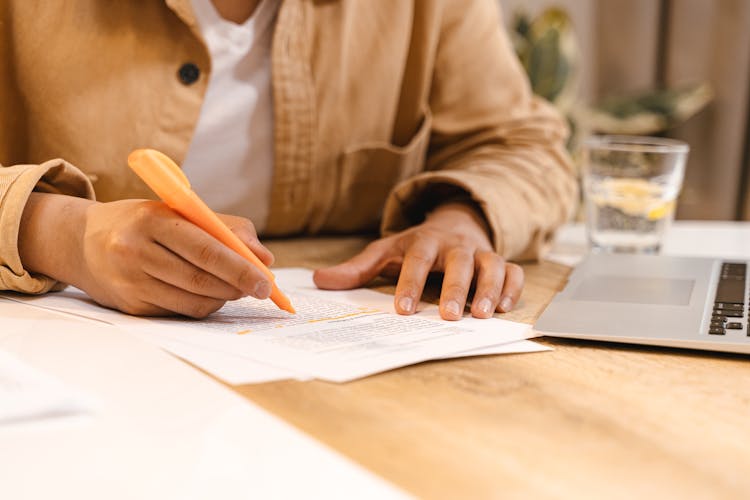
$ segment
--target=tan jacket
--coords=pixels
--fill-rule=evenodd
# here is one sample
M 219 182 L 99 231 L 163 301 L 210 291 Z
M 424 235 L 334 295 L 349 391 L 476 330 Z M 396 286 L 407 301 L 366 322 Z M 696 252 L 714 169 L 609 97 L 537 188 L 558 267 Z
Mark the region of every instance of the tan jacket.
M 567 129 L 551 107 L 533 97 L 499 21 L 495 0 L 284 0 L 278 15 L 272 51 L 275 157 L 270 213 L 265 236 L 326 232 L 342 233 L 381 229 L 385 234 L 413 225 L 448 192 L 466 190 L 485 212 L 497 251 L 507 257 L 533 258 L 572 210 L 575 188 L 573 172 L 563 146 Z M 197 28 L 189 0 L 144 1 L 62 0 L 51 2 L 0 0 L 0 165 L 0 244 L 0 288 L 39 294 L 55 283 L 46 277 L 30 275 L 23 267 L 16 247 L 20 217 L 30 192 L 35 189 L 97 198 L 101 201 L 154 196 L 126 166 L 126 155 L 135 148 L 154 147 L 181 161 L 185 156 L 198 116 L 211 68 L 208 53 Z M 185 63 L 193 63 L 201 72 L 192 75 Z

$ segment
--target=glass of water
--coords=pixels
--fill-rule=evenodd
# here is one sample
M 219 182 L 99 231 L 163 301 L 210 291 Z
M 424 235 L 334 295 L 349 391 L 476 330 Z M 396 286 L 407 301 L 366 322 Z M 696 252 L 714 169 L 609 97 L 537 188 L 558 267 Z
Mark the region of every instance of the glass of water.
M 661 138 L 630 136 L 592 136 L 584 142 L 583 183 L 586 228 L 592 250 L 599 251 L 633 253 L 658 253 L 665 232 L 673 219 L 677 200 L 682 184 L 689 146 L 681 141 Z

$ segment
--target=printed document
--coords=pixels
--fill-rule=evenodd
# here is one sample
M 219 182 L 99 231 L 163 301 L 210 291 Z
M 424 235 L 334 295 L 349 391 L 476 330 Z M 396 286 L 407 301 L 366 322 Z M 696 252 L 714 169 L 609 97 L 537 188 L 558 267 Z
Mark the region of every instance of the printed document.
M 112 323 L 151 341 L 222 378 L 229 378 L 216 373 L 212 368 L 228 358 L 236 362 L 250 363 L 260 374 L 271 373 L 269 378 L 314 378 L 342 382 L 430 359 L 490 353 L 503 346 L 506 353 L 509 345 L 534 335 L 529 325 L 494 318 L 483 320 L 467 317 L 457 322 L 441 321 L 436 305 L 423 305 L 416 315 L 406 317 L 394 313 L 391 296 L 366 289 L 333 292 L 318 290 L 312 282 L 312 272 L 304 269 L 275 269 L 277 284 L 291 299 L 297 311 L 296 316 L 280 310 L 271 302 L 247 298 L 227 303 L 221 310 L 202 320 L 179 318 L 136 318 L 92 305 L 79 290 L 72 290 L 36 298 L 21 298 L 26 302 Z M 525 344 L 518 347 L 520 351 L 541 350 Z M 215 362 L 207 362 L 206 357 L 213 357 Z

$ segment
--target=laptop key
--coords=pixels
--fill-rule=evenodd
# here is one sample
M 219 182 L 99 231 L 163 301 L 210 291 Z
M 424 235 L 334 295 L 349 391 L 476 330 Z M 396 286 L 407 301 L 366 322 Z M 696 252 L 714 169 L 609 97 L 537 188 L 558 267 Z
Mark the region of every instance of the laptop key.
M 718 302 L 714 303 L 714 307 L 718 309 L 739 310 L 743 310 L 743 306 L 744 307 L 742 303 L 737 304 Z
M 721 315 L 727 317 L 732 317 L 739 318 L 744 316 L 744 315 L 743 311 L 725 310 L 720 310 L 714 309 L 714 315 Z
M 727 329 L 741 330 L 743 327 L 741 323 L 737 322 L 728 322 L 725 327 Z
M 714 335 L 725 335 L 725 330 L 722 328 L 710 328 L 709 330 L 709 334 Z
M 715 306 L 722 310 L 731 309 L 733 305 L 739 305 L 741 309 L 745 302 L 745 295 L 747 268 L 747 263 L 729 262 L 722 263 L 720 279 L 717 285 L 715 300 Z
M 745 281 L 744 278 L 740 280 L 720 279 L 716 294 L 716 302 L 719 303 L 744 304 L 745 300 Z
M 745 263 L 724 263 L 721 270 L 722 274 L 735 275 L 743 275 L 743 277 L 746 272 L 747 266 Z

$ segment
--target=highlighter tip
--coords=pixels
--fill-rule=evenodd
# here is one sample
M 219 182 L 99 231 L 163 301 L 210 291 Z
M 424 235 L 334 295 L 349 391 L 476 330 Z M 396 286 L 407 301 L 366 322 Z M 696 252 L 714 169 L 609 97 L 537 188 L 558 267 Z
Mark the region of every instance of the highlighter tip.
M 283 294 L 274 283 L 273 285 L 272 292 L 269 298 L 281 309 L 286 311 L 292 314 L 296 314 L 296 311 L 292 305 L 288 297 Z

